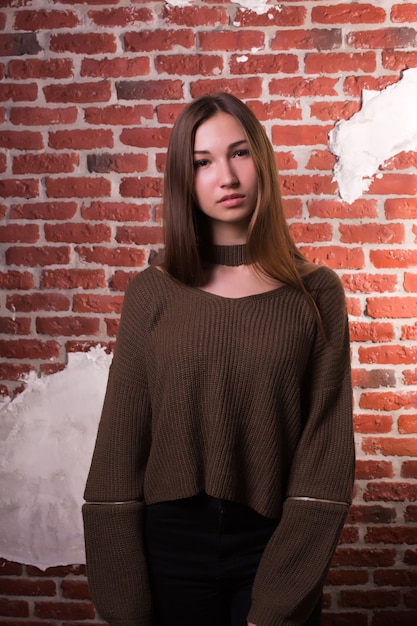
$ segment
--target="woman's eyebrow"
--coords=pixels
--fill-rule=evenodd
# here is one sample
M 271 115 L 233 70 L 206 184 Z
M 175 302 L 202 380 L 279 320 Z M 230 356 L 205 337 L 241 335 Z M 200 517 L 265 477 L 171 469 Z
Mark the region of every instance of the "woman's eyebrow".
M 243 144 L 247 144 L 248 143 L 247 139 L 243 139 L 232 143 L 228 147 L 229 150 L 237 147 Z M 194 154 L 208 154 L 211 152 L 208 150 L 194 150 Z

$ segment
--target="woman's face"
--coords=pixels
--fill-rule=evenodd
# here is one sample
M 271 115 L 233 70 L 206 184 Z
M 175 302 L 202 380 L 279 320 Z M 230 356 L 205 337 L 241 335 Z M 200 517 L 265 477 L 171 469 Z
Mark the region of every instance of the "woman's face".
M 209 218 L 215 243 L 224 243 L 235 242 L 239 239 L 246 241 L 247 228 L 256 205 L 258 194 L 258 178 L 245 133 L 239 122 L 231 115 L 221 112 L 199 126 L 196 132 L 194 148 L 194 192 L 201 211 Z

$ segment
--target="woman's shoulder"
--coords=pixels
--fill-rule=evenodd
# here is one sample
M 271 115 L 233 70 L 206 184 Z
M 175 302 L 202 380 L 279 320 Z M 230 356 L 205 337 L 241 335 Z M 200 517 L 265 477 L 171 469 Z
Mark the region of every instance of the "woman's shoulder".
M 310 289 L 321 288 L 343 288 L 341 281 L 337 273 L 332 269 L 324 265 L 319 265 L 309 262 L 303 262 L 298 268 L 299 273 L 306 287 Z

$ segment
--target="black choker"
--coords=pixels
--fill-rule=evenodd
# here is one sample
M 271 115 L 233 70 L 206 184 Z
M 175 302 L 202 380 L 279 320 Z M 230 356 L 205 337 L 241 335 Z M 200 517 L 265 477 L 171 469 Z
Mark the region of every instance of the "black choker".
M 209 262 L 217 265 L 236 266 L 247 264 L 246 244 L 237 244 L 233 245 L 215 245 L 211 246 L 207 253 L 206 257 Z

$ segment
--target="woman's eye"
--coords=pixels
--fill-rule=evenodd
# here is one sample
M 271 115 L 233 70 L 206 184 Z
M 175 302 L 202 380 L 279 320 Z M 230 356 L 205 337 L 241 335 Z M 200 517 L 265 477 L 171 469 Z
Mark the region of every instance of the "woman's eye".
M 197 169 L 205 166 L 208 164 L 208 160 L 206 159 L 200 159 L 202 160 L 195 161 L 194 164 L 194 168 Z
M 236 157 L 244 157 L 249 156 L 250 153 L 248 149 L 240 149 L 235 152 L 233 156 Z

